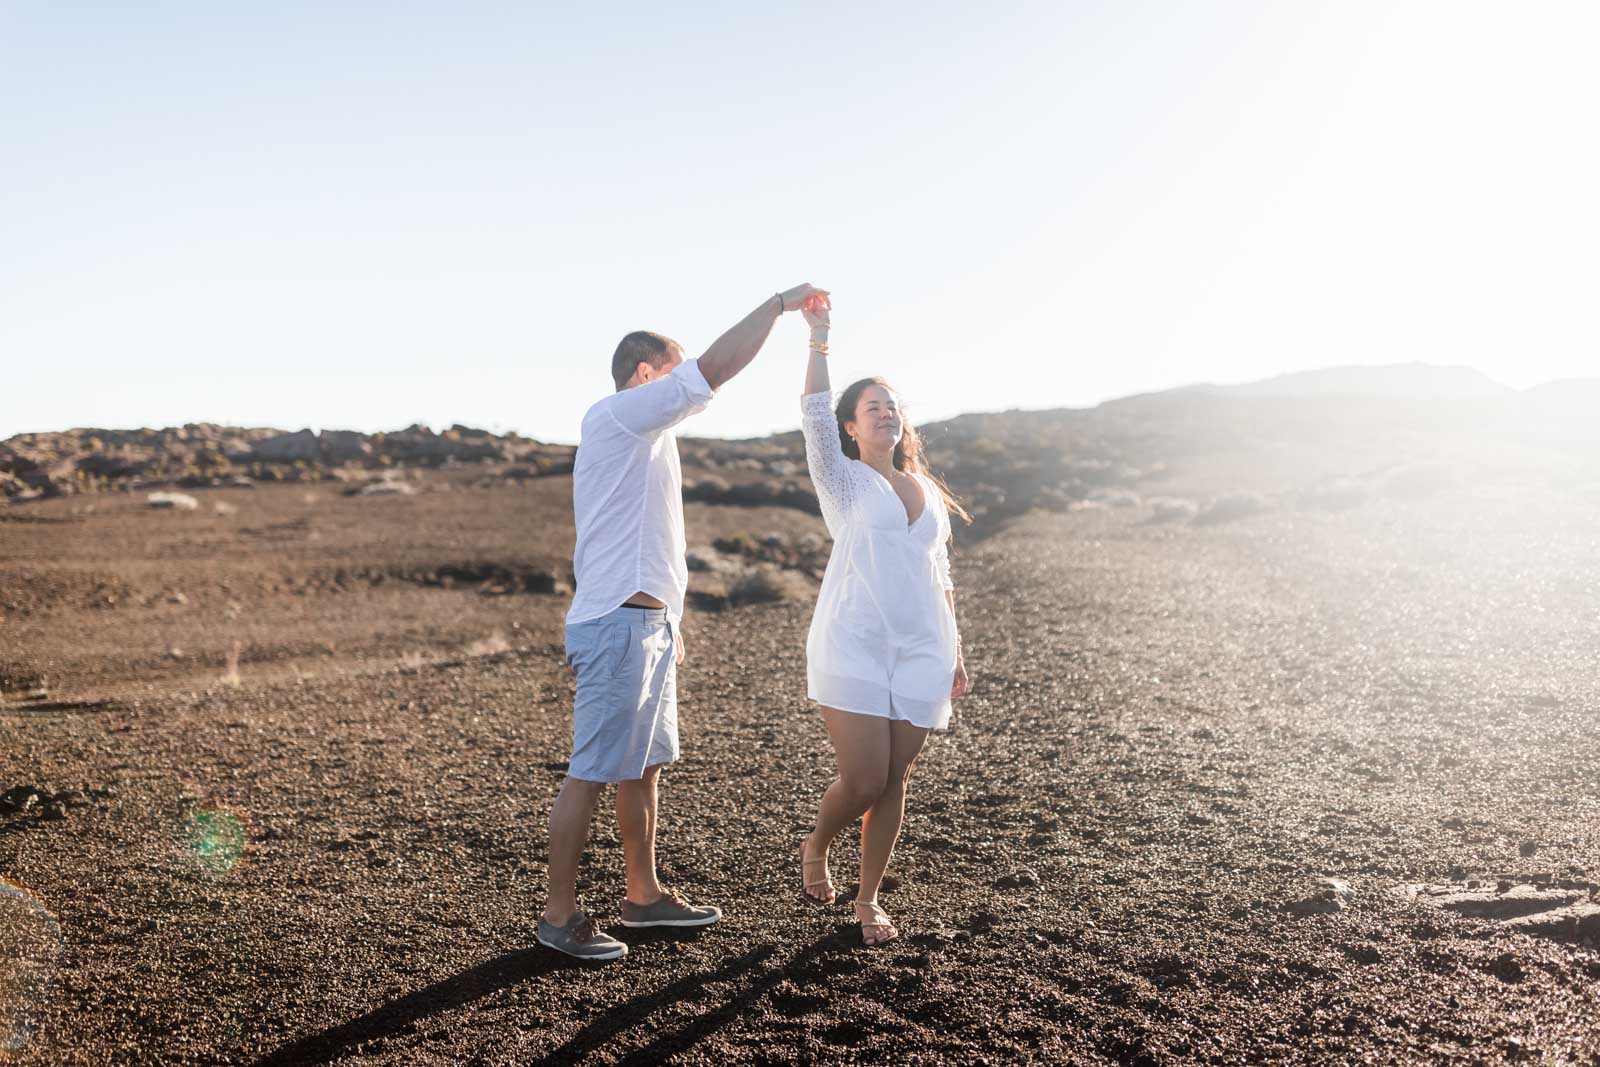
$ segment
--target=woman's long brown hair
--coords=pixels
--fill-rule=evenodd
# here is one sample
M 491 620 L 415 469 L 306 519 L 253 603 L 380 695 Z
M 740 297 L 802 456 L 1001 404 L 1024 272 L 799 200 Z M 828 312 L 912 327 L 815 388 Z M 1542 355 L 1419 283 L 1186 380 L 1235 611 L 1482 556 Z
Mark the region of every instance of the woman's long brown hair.
M 906 419 L 902 409 L 902 436 L 894 451 L 892 461 L 895 469 L 911 474 L 922 474 L 930 479 L 938 490 L 947 509 L 970 525 L 972 521 L 971 517 L 948 487 L 942 478 L 928 467 L 924 458 L 922 439 L 915 429 Z M 897 391 L 882 377 L 867 377 L 852 383 L 840 396 L 835 411 L 842 452 L 851 459 L 860 459 L 859 447 L 845 430 L 846 423 L 855 419 L 855 411 L 861 395 L 868 386 L 879 385 L 898 396 Z

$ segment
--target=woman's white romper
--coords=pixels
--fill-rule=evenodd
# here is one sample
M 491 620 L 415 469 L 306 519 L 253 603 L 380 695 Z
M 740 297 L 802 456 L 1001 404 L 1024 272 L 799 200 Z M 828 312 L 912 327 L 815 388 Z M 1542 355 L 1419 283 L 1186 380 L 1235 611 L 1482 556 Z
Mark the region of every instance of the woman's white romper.
M 843 454 L 831 393 L 816 393 L 802 397 L 803 427 L 808 463 L 826 525 L 834 541 L 808 637 L 808 696 L 814 701 L 840 710 L 908 721 L 922 728 L 944 729 L 949 721 L 956 656 L 956 625 L 944 592 L 952 588 L 946 545 L 950 531 L 948 511 L 935 484 L 927 476 L 916 476 L 924 498 L 923 512 L 908 525 L 906 508 L 893 487 L 876 470 Z

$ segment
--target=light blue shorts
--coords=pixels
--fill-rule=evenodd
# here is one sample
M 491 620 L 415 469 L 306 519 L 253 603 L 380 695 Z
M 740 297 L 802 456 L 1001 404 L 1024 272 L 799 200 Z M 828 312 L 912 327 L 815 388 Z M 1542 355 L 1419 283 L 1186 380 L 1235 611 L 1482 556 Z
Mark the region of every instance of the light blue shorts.
M 675 761 L 679 754 L 676 701 L 675 640 L 672 623 L 664 609 L 620 607 L 600 618 L 566 626 L 566 651 L 568 662 L 578 677 L 573 723 L 573 750 L 567 776 L 596 783 L 640 780 L 648 767 Z

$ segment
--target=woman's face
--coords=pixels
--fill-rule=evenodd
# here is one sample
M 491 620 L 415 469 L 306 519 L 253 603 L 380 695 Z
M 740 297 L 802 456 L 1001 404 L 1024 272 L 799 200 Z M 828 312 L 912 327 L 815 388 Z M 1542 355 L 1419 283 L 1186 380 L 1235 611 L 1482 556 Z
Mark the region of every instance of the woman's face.
M 864 452 L 892 452 L 901 439 L 904 427 L 898 399 L 892 391 L 880 385 L 873 384 L 865 388 L 857 400 L 854 419 L 844 427 Z

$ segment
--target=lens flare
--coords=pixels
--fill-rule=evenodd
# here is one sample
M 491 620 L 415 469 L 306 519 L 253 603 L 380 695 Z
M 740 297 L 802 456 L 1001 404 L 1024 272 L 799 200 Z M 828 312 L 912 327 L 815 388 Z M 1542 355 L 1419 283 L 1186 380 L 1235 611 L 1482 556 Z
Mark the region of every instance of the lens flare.
M 234 868 L 243 856 L 248 846 L 250 834 L 247 818 L 243 812 L 221 807 L 209 807 L 198 810 L 191 816 L 187 831 L 186 842 L 189 854 L 206 870 L 219 874 L 226 874 Z
M 60 927 L 54 916 L 31 890 L 16 881 L 0 878 L 0 1052 L 21 1051 L 36 1035 L 39 1023 L 38 1014 L 46 998 L 62 952 L 63 941 Z

